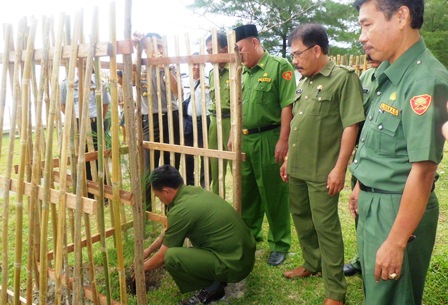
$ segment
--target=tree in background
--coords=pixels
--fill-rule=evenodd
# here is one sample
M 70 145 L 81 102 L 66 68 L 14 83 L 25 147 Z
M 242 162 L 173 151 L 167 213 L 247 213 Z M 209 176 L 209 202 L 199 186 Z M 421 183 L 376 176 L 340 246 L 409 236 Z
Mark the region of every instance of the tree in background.
M 424 39 L 427 46 L 439 61 L 446 66 L 448 66 L 448 39 L 447 41 L 448 33 L 448 7 L 447 9 L 448 1 L 446 0 L 425 0 L 425 11 L 424 22 L 421 34 Z
M 231 17 L 237 20 L 235 26 L 250 23 L 256 24 L 260 34 L 264 47 L 272 54 L 286 57 L 287 53 L 287 43 L 288 36 L 297 25 L 311 22 L 323 24 L 326 28 L 330 39 L 331 45 L 330 53 L 334 55 L 338 54 L 357 53 L 363 52 L 357 41 L 358 36 L 357 17 L 357 12 L 350 3 L 342 3 L 342 1 L 318 0 L 250 0 L 246 1 L 236 0 L 194 0 L 194 3 L 188 7 L 195 12 L 203 15 L 208 14 L 217 14 Z

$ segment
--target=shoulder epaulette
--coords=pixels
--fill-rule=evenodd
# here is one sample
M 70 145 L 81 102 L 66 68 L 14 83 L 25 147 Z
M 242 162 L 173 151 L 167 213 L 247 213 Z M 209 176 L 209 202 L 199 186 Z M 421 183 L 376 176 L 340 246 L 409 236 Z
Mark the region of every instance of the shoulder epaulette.
M 340 67 L 350 72 L 354 72 L 355 70 L 353 67 L 344 65 L 337 65 Z

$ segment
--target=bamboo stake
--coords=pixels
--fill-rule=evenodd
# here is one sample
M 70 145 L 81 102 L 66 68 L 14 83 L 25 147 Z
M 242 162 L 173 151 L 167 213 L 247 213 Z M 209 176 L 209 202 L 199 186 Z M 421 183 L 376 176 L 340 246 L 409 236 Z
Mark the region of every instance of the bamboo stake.
M 193 147 L 198 148 L 198 126 L 197 119 L 196 103 L 200 103 L 200 101 L 196 101 L 196 96 L 194 88 L 195 87 L 193 75 L 193 67 L 194 63 L 189 63 L 189 74 L 190 96 L 190 103 L 192 104 L 192 108 L 193 140 Z M 196 173 L 194 176 L 194 185 L 200 185 L 200 178 L 199 161 L 199 157 L 196 153 L 193 157 L 194 157 L 194 172 Z M 190 42 L 188 33 L 186 33 L 185 36 L 187 55 L 191 56 L 192 52 L 191 51 Z M 200 79 L 200 83 L 203 83 L 204 79 Z
M 23 209 L 24 187 L 27 146 L 28 128 L 27 129 L 28 120 L 30 89 L 30 76 L 31 72 L 32 56 L 34 48 L 34 41 L 37 23 L 34 19 L 31 21 L 30 32 L 28 39 L 25 55 L 25 63 L 22 84 L 22 90 L 21 94 L 22 100 L 22 113 L 20 145 L 20 159 L 18 177 L 19 187 L 17 192 L 16 205 L 16 220 L 15 251 L 14 274 L 14 304 L 20 304 L 20 283 L 22 260 L 23 238 Z
M 0 135 L 4 135 L 3 134 L 3 126 L 4 112 L 6 100 L 6 85 L 7 77 L 8 63 L 7 59 L 9 58 L 10 48 L 10 44 L 9 42 L 11 38 L 12 28 L 13 27 L 9 24 L 4 25 L 4 32 L 5 40 L 3 56 L 2 73 L 2 78 L 0 88 Z M 2 149 L 2 136 L 0 138 L 0 156 Z
M 33 157 L 32 180 L 31 182 L 32 190 L 30 197 L 29 216 L 29 228 L 28 233 L 29 237 L 28 250 L 27 279 L 26 297 L 27 303 L 31 303 L 33 295 L 32 280 L 32 273 L 35 272 L 36 282 L 36 286 L 38 287 L 37 281 L 38 275 L 35 261 L 38 254 L 38 248 L 35 247 L 35 239 L 38 237 L 36 227 L 39 227 L 38 220 L 38 201 L 39 203 L 38 193 L 41 175 L 41 142 L 43 138 L 42 110 L 43 96 L 46 81 L 45 68 L 48 64 L 49 54 L 49 42 L 48 38 L 49 30 L 49 26 L 48 21 L 44 19 L 44 48 L 42 56 L 41 65 L 39 92 L 37 95 L 36 112 L 36 139 L 35 148 L 33 151 Z
M 42 202 L 42 211 L 40 251 L 40 279 L 39 304 L 44 305 L 46 304 L 46 297 L 48 284 L 47 267 L 48 263 L 46 257 L 48 250 L 48 243 L 47 239 L 48 229 L 49 210 L 50 200 L 50 188 L 52 181 L 52 174 L 53 170 L 52 166 L 53 144 L 53 139 L 54 125 L 56 105 L 59 101 L 58 88 L 59 69 L 62 49 L 62 43 L 63 29 L 65 21 L 65 14 L 59 14 L 59 20 L 57 37 L 54 55 L 53 57 L 51 81 L 51 95 L 48 120 L 47 121 L 47 138 L 45 156 L 44 181 L 43 183 L 44 191 L 44 198 Z
M 110 3 L 110 22 L 109 26 L 110 30 L 110 41 L 112 45 L 112 53 L 110 57 L 110 72 L 112 103 L 112 144 L 112 186 L 113 194 L 112 207 L 115 217 L 113 218 L 115 230 L 115 236 L 117 252 L 119 281 L 120 287 L 120 299 L 123 304 L 127 304 L 126 285 L 122 236 L 120 217 L 120 197 L 119 193 L 120 189 L 120 177 L 119 126 L 117 85 L 116 34 L 115 20 L 116 20 L 115 2 Z M 107 256 L 105 241 L 105 231 L 104 220 L 103 218 L 101 237 L 102 235 L 102 242 L 103 262 L 105 269 L 105 275 L 109 275 Z M 110 304 L 109 280 L 107 276 L 106 281 L 106 291 L 108 304 Z M 104 244 L 104 251 L 103 248 L 103 242 Z
M 6 304 L 7 300 L 8 270 L 8 233 L 9 211 L 9 185 L 10 181 L 14 147 L 15 121 L 15 114 L 13 111 L 13 117 L 10 121 L 10 132 L 9 151 L 7 160 L 7 164 L 5 176 L 5 182 L 3 186 L 3 204 L 2 208 L 3 212 L 2 219 L 3 219 L 2 226 L 2 276 L 1 287 L 5 288 L 0 290 L 0 304 Z M 3 125 L 3 116 L 4 106 L 6 99 L 6 87 L 7 69 L 9 65 L 8 61 L 3 60 L 2 72 L 1 95 L 0 107 L 1 117 L 0 129 Z M 5 44 L 3 58 L 9 58 L 10 46 L 10 41 L 12 41 L 12 26 L 8 24 L 5 28 L 4 34 L 5 38 Z M 0 152 L 1 150 L 1 138 L 0 140 Z
M 81 225 L 82 212 L 81 208 L 82 204 L 82 192 L 78 191 L 83 189 L 85 170 L 85 145 L 87 137 L 87 132 L 90 126 L 90 121 L 88 112 L 89 108 L 88 100 L 85 100 L 82 104 L 82 111 L 80 114 L 80 120 L 79 141 L 77 170 L 78 174 L 76 186 L 77 191 L 76 196 L 75 226 L 74 243 L 74 279 L 73 304 L 80 304 L 82 300 L 82 284 L 81 271 L 82 257 L 81 234 Z M 93 59 L 95 52 L 96 36 L 92 34 L 89 46 L 89 53 L 87 57 L 84 81 L 83 96 L 88 98 L 90 90 L 91 76 L 93 65 Z M 92 33 L 98 33 L 97 24 L 93 21 L 92 28 Z M 94 11 L 94 16 L 97 16 L 97 10 Z M 92 172 L 92 176 L 94 176 L 95 172 Z
M 241 189 L 241 172 L 242 152 L 241 148 L 242 136 L 241 129 L 242 131 L 242 100 L 241 77 L 241 69 L 242 71 L 241 59 L 238 48 L 235 43 L 235 35 L 234 31 L 230 31 L 227 36 L 228 42 L 229 50 L 234 50 L 235 54 L 235 62 L 230 62 L 230 75 L 229 75 L 231 95 L 231 109 L 233 109 L 233 113 L 231 113 L 232 137 L 233 142 L 232 145 L 232 151 L 236 154 L 234 163 L 232 161 L 233 171 L 233 196 L 234 208 L 241 214 L 242 187 Z
M 179 103 L 179 117 L 180 121 L 179 126 L 180 141 L 180 145 L 183 146 L 185 145 L 184 128 L 184 115 L 183 111 L 183 107 L 180 106 L 181 104 Z M 186 178 L 186 163 L 185 159 L 186 157 L 185 153 L 181 153 L 180 166 L 180 171 L 182 176 Z M 180 56 L 179 41 L 179 39 L 177 35 L 175 37 L 175 48 L 176 56 Z M 180 77 L 179 75 L 178 84 L 178 92 L 182 92 L 182 82 L 180 81 Z M 177 65 L 176 69 L 180 72 L 180 65 Z M 181 100 L 180 98 L 179 96 L 179 100 Z
M 136 293 L 137 304 L 147 304 L 145 281 L 145 276 L 143 268 L 144 261 L 143 258 L 143 221 L 142 194 L 141 171 L 139 171 L 139 163 L 141 155 L 129 153 L 130 167 L 130 174 L 131 186 L 134 197 L 133 213 L 134 221 L 134 237 L 135 241 L 134 246 L 134 259 L 136 287 L 137 295 Z M 123 81 L 128 85 L 124 87 L 124 100 L 127 111 L 125 111 L 125 123 L 129 131 L 129 148 L 131 152 L 138 152 L 136 133 L 132 132 L 136 130 L 135 121 L 132 116 L 135 109 L 132 94 L 132 87 L 129 85 L 132 84 L 132 60 L 131 55 L 123 55 L 123 62 L 124 66 L 123 75 Z M 131 40 L 131 22 L 132 0 L 125 0 L 124 34 L 124 39 Z M 137 62 L 137 73 L 138 71 L 142 61 Z M 137 95 L 137 108 L 139 105 L 139 98 Z M 137 121 L 141 124 L 141 114 Z M 139 85 L 137 82 L 137 93 L 139 93 Z M 139 80 L 139 75 L 137 75 L 137 80 Z
M 78 48 L 71 48 L 71 52 L 69 62 L 67 81 L 67 93 L 65 111 L 65 121 L 61 146 L 60 165 L 59 211 L 57 223 L 57 234 L 56 247 L 55 274 L 56 278 L 55 283 L 55 304 L 61 304 L 62 290 L 61 291 L 62 283 L 62 269 L 64 256 L 63 255 L 63 248 L 66 223 L 66 197 L 65 195 L 67 191 L 67 168 L 68 166 L 66 161 L 68 157 L 68 143 L 71 132 L 72 122 L 74 107 L 74 98 L 75 74 L 78 52 Z M 80 36 L 80 12 L 75 17 L 74 34 L 73 42 L 77 43 Z
M 205 64 L 200 64 L 201 91 L 202 117 L 202 127 L 203 135 L 202 133 L 203 141 L 203 148 L 208 149 L 208 130 L 207 117 L 208 107 L 206 97 L 206 93 L 207 87 L 206 89 L 205 74 Z M 202 166 L 204 170 L 205 189 L 210 190 L 210 165 L 208 157 L 204 157 Z M 200 54 L 205 54 L 205 42 L 202 37 L 200 45 Z
M 220 86 L 219 64 L 214 62 L 213 66 L 214 80 L 215 92 L 216 114 L 217 138 L 217 149 L 221 152 L 223 149 L 223 145 L 222 122 L 222 116 Z M 218 182 L 219 186 L 219 195 L 224 198 L 226 191 L 224 185 L 225 178 L 223 174 L 224 172 L 224 164 L 222 158 L 218 158 L 218 169 L 219 173 L 218 176 L 218 181 L 213 181 L 214 184 Z M 212 44 L 213 54 L 218 54 L 217 32 L 216 28 L 213 28 L 212 33 Z

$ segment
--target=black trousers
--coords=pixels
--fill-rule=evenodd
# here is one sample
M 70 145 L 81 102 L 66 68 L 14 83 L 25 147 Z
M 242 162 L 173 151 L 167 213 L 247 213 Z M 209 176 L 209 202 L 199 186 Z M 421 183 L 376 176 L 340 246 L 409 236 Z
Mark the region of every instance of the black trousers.
M 186 158 L 186 185 L 194 185 L 194 155 L 186 155 L 185 160 Z M 197 120 L 197 125 L 198 135 L 197 133 L 198 147 L 203 148 L 203 137 L 202 118 Z M 189 132 L 190 133 L 185 133 L 184 138 L 186 146 L 194 146 L 194 135 L 193 131 Z M 200 157 L 201 162 L 200 171 L 200 183 L 203 188 L 205 188 L 204 164 L 204 158 Z M 210 124 L 210 120 L 207 115 L 207 130 Z M 191 120 L 193 117 L 189 116 L 184 120 Z
M 169 144 L 169 133 L 170 129 L 168 125 L 168 114 L 164 113 L 162 117 L 162 121 L 159 125 L 159 120 L 158 113 L 150 115 L 143 115 L 142 118 L 143 141 L 149 141 L 149 120 L 153 120 L 154 136 L 154 142 Z M 151 171 L 150 166 L 150 152 L 148 149 L 144 149 L 144 162 L 145 174 L 143 179 L 146 190 L 146 210 L 151 212 L 151 188 L 148 182 L 149 175 Z M 173 116 L 173 124 L 172 128 L 174 136 L 173 141 L 175 145 L 180 143 L 179 124 L 179 115 L 177 110 L 172 112 Z M 163 152 L 163 164 L 162 164 L 160 159 L 161 153 L 159 150 L 154 150 L 154 166 L 156 167 L 166 164 L 170 164 L 170 152 Z M 172 165 L 178 170 L 180 162 L 180 154 L 176 153 L 175 156 L 175 164 Z M 163 131 L 163 139 L 161 139 L 160 131 L 161 127 Z

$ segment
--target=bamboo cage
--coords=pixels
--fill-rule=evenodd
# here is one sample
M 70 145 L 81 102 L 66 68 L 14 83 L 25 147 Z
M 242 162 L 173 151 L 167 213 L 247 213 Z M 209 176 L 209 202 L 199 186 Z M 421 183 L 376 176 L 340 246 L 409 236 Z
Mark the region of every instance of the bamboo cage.
M 73 24 L 67 15 L 61 14 L 55 19 L 45 17 L 41 20 L 20 20 L 15 38 L 11 25 L 4 25 L 4 48 L 0 56 L 2 66 L 1 83 L 1 121 L 10 114 L 10 128 L 5 133 L 5 140 L 0 142 L 1 162 L 6 168 L 0 176 L 0 187 L 3 194 L 1 226 L 2 241 L 1 248 L 2 255 L 0 295 L 0 304 L 81 304 L 87 300 L 93 304 L 127 304 L 128 298 L 125 280 L 126 268 L 134 263 L 137 288 L 136 300 L 138 304 L 146 304 L 145 276 L 142 268 L 144 244 L 143 227 L 147 221 L 166 225 L 165 211 L 157 200 L 152 200 L 152 213 L 144 210 L 145 193 L 143 151 L 149 151 L 151 158 L 150 171 L 160 162 L 174 163 L 174 155 L 179 153 L 181 161 L 179 168 L 185 178 L 185 155 L 193 155 L 195 172 L 199 172 L 200 157 L 204 157 L 206 188 L 210 189 L 209 158 L 217 158 L 221 165 L 224 159 L 233 161 L 231 203 L 240 211 L 241 189 L 239 165 L 243 157 L 240 144 L 241 116 L 240 54 L 235 53 L 233 31 L 228 34 L 230 53 L 217 54 L 216 30 L 212 30 L 215 53 L 209 55 L 205 53 L 204 41 L 200 42 L 199 55 L 192 55 L 192 45 L 186 33 L 183 46 L 177 36 L 175 44 L 175 56 L 153 56 L 151 42 L 135 45 L 131 35 L 130 22 L 125 23 L 125 39 L 117 42 L 115 33 L 123 31 L 116 28 L 116 5 L 112 2 L 109 13 L 109 41 L 99 41 L 99 13 L 95 8 L 90 27 L 83 24 L 83 11 L 76 13 Z M 155 87 L 146 89 L 156 91 L 160 106 L 162 86 L 170 87 L 170 79 L 162 79 L 159 72 L 175 67 L 178 96 L 167 93 L 168 105 L 180 104 L 183 99 L 182 92 L 193 83 L 191 72 L 194 64 L 200 64 L 201 100 L 192 99 L 193 106 L 198 103 L 206 110 L 207 67 L 217 68 L 221 62 L 229 64 L 231 75 L 230 79 L 232 126 L 234 142 L 233 151 L 225 151 L 221 134 L 218 149 L 209 149 L 207 145 L 207 126 L 203 126 L 204 147 L 198 145 L 198 122 L 193 123 L 194 141 L 192 146 L 184 145 L 182 107 L 179 107 L 179 122 L 174 117 L 175 108 L 169 106 L 166 115 L 170 131 L 154 140 L 154 130 L 161 127 L 150 121 L 150 140 L 143 140 L 141 102 L 144 90 L 141 76 L 144 71 L 157 80 Z M 105 85 L 110 96 L 111 128 L 109 136 L 104 130 L 103 119 L 97 121 L 97 132 L 91 130 L 89 103 L 92 70 L 95 77 L 94 95 L 96 100 L 97 118 L 106 118 L 102 105 L 105 99 L 101 87 Z M 120 145 L 124 137 L 119 134 L 118 89 L 116 73 L 118 69 L 123 71 L 123 87 L 124 111 L 128 145 Z M 133 261 L 125 263 L 123 243 L 128 237 L 134 240 Z M 175 144 L 172 133 L 177 122 L 180 130 L 180 142 Z M 66 84 L 66 102 L 62 108 L 60 97 L 63 80 Z M 169 152 L 168 160 L 154 158 L 154 151 Z M 90 162 L 92 180 L 87 180 L 85 164 Z M 112 250 L 118 258 L 113 264 L 109 258 Z M 129 10 L 127 6 L 123 19 L 130 21 Z M 222 180 L 227 177 L 220 177 L 220 194 L 224 193 Z M 89 40 L 84 37 L 85 28 L 90 28 Z M 37 48 L 36 37 L 42 37 L 41 47 Z M 167 37 L 163 37 L 166 55 L 168 51 Z M 180 71 L 190 71 L 189 76 L 182 78 Z M 6 101 L 11 101 L 10 111 L 5 111 Z M 180 52 L 181 46 L 187 50 L 185 55 Z M 195 174 L 195 184 L 199 185 L 199 178 Z M 78 93 L 79 104 L 73 103 Z M 157 71 L 154 76 L 147 71 Z M 93 146 L 96 137 L 97 149 Z
M 116 29 L 116 3 L 111 3 L 109 11 L 109 39 L 101 42 L 99 34 L 100 17 L 96 8 L 93 13 L 88 40 L 84 36 L 85 28 L 83 11 L 76 13 L 73 24 L 68 16 L 60 14 L 56 19 L 45 17 L 40 21 L 20 19 L 15 37 L 11 25 L 4 25 L 4 48 L 1 53 L 0 126 L 5 136 L 0 138 L 0 164 L 5 167 L 0 176 L 0 188 L 2 193 L 0 304 L 82 304 L 87 300 L 92 304 L 127 304 L 126 267 L 135 266 L 137 304 L 146 304 L 145 276 L 143 270 L 144 226 L 151 222 L 166 225 L 165 208 L 152 196 L 150 212 L 145 211 L 146 184 L 145 177 L 157 164 L 179 162 L 179 169 L 185 180 L 185 159 L 188 154 L 194 156 L 194 184 L 200 187 L 199 168 L 204 165 L 205 188 L 210 189 L 210 158 L 216 158 L 222 174 L 224 160 L 231 160 L 232 173 L 225 177 L 221 174 L 218 181 L 220 195 L 225 196 L 224 182 L 227 177 L 233 181 L 226 198 L 236 210 L 241 211 L 241 162 L 245 161 L 241 148 L 241 55 L 235 47 L 234 32 L 227 33 L 229 54 L 218 54 L 216 29 L 212 29 L 213 54 L 206 54 L 204 39 L 197 44 L 190 43 L 189 35 L 185 34 L 182 44 L 178 36 L 174 40 L 174 52 L 168 48 L 167 37 L 163 37 L 164 55 L 156 52 L 157 39 L 149 39 L 135 43 L 131 34 L 131 0 L 126 0 L 124 12 L 124 29 Z M 212 67 L 217 80 L 219 63 L 229 63 L 233 151 L 224 150 L 219 90 L 219 84 L 215 84 L 218 133 L 218 149 L 208 149 L 207 103 L 208 73 Z M 188 90 L 194 91 L 193 67 L 196 63 L 200 68 L 201 99 L 191 96 L 193 116 L 197 115 L 195 105 L 200 104 L 202 120 L 193 120 L 193 146 L 184 145 L 184 115 L 181 103 Z M 102 89 L 103 83 L 110 98 L 111 129 L 106 133 L 102 119 L 96 120 L 96 134 L 92 129 L 89 106 L 90 93 L 95 95 L 97 117 L 106 118 L 102 105 L 105 99 Z M 363 56 L 338 56 L 332 59 L 338 64 L 354 66 L 358 75 L 369 67 Z M 118 90 L 123 92 L 126 139 L 119 133 Z M 144 139 L 142 97 L 148 99 L 149 137 Z M 132 261 L 126 261 L 124 243 L 133 238 Z M 64 78 L 66 83 L 66 103 L 62 109 L 60 95 Z M 163 100 L 167 100 L 166 113 L 154 112 L 154 104 L 161 110 Z M 123 70 L 123 84 L 120 89 L 117 82 L 117 70 Z M 203 146 L 198 143 L 199 124 L 202 124 Z M 92 180 L 86 178 L 86 163 L 90 163 Z M 3 121 L 9 115 L 9 131 L 3 131 Z M 149 154 L 149 168 L 145 168 L 144 154 Z M 117 40 L 116 33 L 124 31 L 124 40 Z M 41 47 L 36 48 L 36 37 L 42 37 Z M 97 85 L 91 89 L 92 70 Z M 174 134 L 177 124 L 179 129 L 178 144 Z M 117 259 L 112 264 L 110 257 L 112 250 Z M 11 101 L 9 112 L 5 111 L 6 101 Z M 79 95 L 79 105 L 74 104 L 75 94 Z M 168 126 L 167 133 L 162 132 L 164 121 Z M 174 68 L 173 77 L 165 77 Z M 159 138 L 155 138 L 155 130 L 160 130 Z M 160 159 L 156 159 L 156 152 L 160 152 Z M 187 71 L 188 76 L 182 76 L 182 71 Z M 124 139 L 128 145 L 120 145 Z

